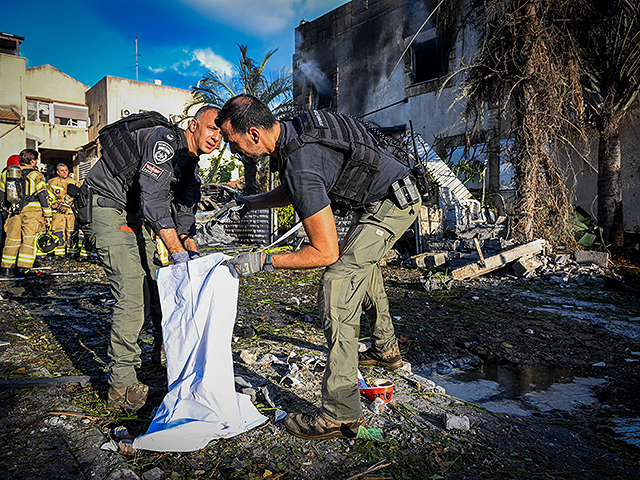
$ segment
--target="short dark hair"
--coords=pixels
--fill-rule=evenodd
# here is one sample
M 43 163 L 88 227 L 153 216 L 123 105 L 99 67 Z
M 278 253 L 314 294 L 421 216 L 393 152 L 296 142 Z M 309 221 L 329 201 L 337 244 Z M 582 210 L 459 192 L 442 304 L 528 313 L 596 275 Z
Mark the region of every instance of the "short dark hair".
M 19 157 L 19 161 L 21 165 L 28 165 L 32 160 L 36 160 L 39 158 L 39 154 L 36 150 L 32 149 L 24 149 L 20 152 Z
M 198 109 L 195 114 L 193 118 L 196 120 L 199 120 L 205 112 L 212 110 L 217 110 L 215 111 L 220 112 L 220 108 L 216 106 L 210 105 L 204 105 Z
M 238 133 L 247 133 L 251 127 L 257 127 L 269 130 L 277 124 L 277 120 L 266 104 L 256 97 L 248 94 L 242 94 L 232 98 L 226 102 L 220 111 L 216 120 L 216 124 L 220 127 L 225 122 L 229 120 L 234 131 Z

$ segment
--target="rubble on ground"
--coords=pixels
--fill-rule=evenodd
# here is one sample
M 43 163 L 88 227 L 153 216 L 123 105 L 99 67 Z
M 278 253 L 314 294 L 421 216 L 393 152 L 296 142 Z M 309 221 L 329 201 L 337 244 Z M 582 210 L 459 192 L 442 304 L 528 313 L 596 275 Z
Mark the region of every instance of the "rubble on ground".
M 427 270 L 420 280 L 426 291 L 450 289 L 456 281 L 462 281 L 489 274 L 501 276 L 513 276 L 530 281 L 545 282 L 558 285 L 601 286 L 605 285 L 605 279 L 617 278 L 610 268 L 610 256 L 608 252 L 589 250 L 576 250 L 572 252 L 563 247 L 553 247 L 542 239 L 535 239 L 523 245 L 516 245 L 512 239 L 507 238 L 508 233 L 507 217 L 500 217 L 492 224 L 485 221 L 456 226 L 449 231 L 449 238 L 443 238 L 441 234 L 423 235 L 421 243 L 422 253 L 409 256 L 406 252 L 404 256 L 392 249 L 382 261 L 382 265 L 401 265 L 407 268 L 421 268 Z

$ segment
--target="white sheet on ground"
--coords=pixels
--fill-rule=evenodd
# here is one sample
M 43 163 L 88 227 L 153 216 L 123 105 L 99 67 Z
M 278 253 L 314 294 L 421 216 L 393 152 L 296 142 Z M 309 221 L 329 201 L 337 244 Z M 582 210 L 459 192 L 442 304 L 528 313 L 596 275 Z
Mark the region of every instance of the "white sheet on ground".
M 237 305 L 238 281 L 228 266 L 220 264 L 226 257 L 221 254 L 213 254 L 181 264 L 159 269 L 158 283 L 163 314 L 163 337 L 166 356 L 169 391 L 158 410 L 146 434 L 134 440 L 133 448 L 157 451 L 193 451 L 204 447 L 214 438 L 235 436 L 259 425 L 267 420 L 252 404 L 249 396 L 235 392 L 231 345 L 231 340 Z

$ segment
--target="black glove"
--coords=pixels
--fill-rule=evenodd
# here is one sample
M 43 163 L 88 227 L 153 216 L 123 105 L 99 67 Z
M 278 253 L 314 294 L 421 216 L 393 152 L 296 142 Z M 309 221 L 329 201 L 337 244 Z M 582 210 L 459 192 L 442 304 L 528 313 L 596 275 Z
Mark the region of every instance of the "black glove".
M 252 275 L 257 272 L 261 271 L 263 268 L 262 253 L 256 252 L 258 253 L 241 253 L 228 260 L 227 263 L 234 267 L 240 276 L 245 277 Z
M 229 219 L 232 221 L 238 221 L 246 215 L 251 209 L 250 202 L 243 197 L 240 196 L 235 199 L 231 201 L 226 203 L 223 207 L 225 211 L 229 211 Z
M 189 259 L 191 260 L 195 259 L 200 258 L 200 255 L 198 251 L 188 251 Z

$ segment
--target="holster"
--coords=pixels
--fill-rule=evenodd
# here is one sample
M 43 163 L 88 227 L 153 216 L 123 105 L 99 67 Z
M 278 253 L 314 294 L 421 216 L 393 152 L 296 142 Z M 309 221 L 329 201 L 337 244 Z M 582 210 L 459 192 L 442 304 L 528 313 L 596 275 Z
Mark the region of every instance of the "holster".
M 92 222 L 92 201 L 93 193 L 91 188 L 85 183 L 74 195 L 70 195 L 74 198 L 73 207 L 76 219 L 80 225 L 85 225 Z

